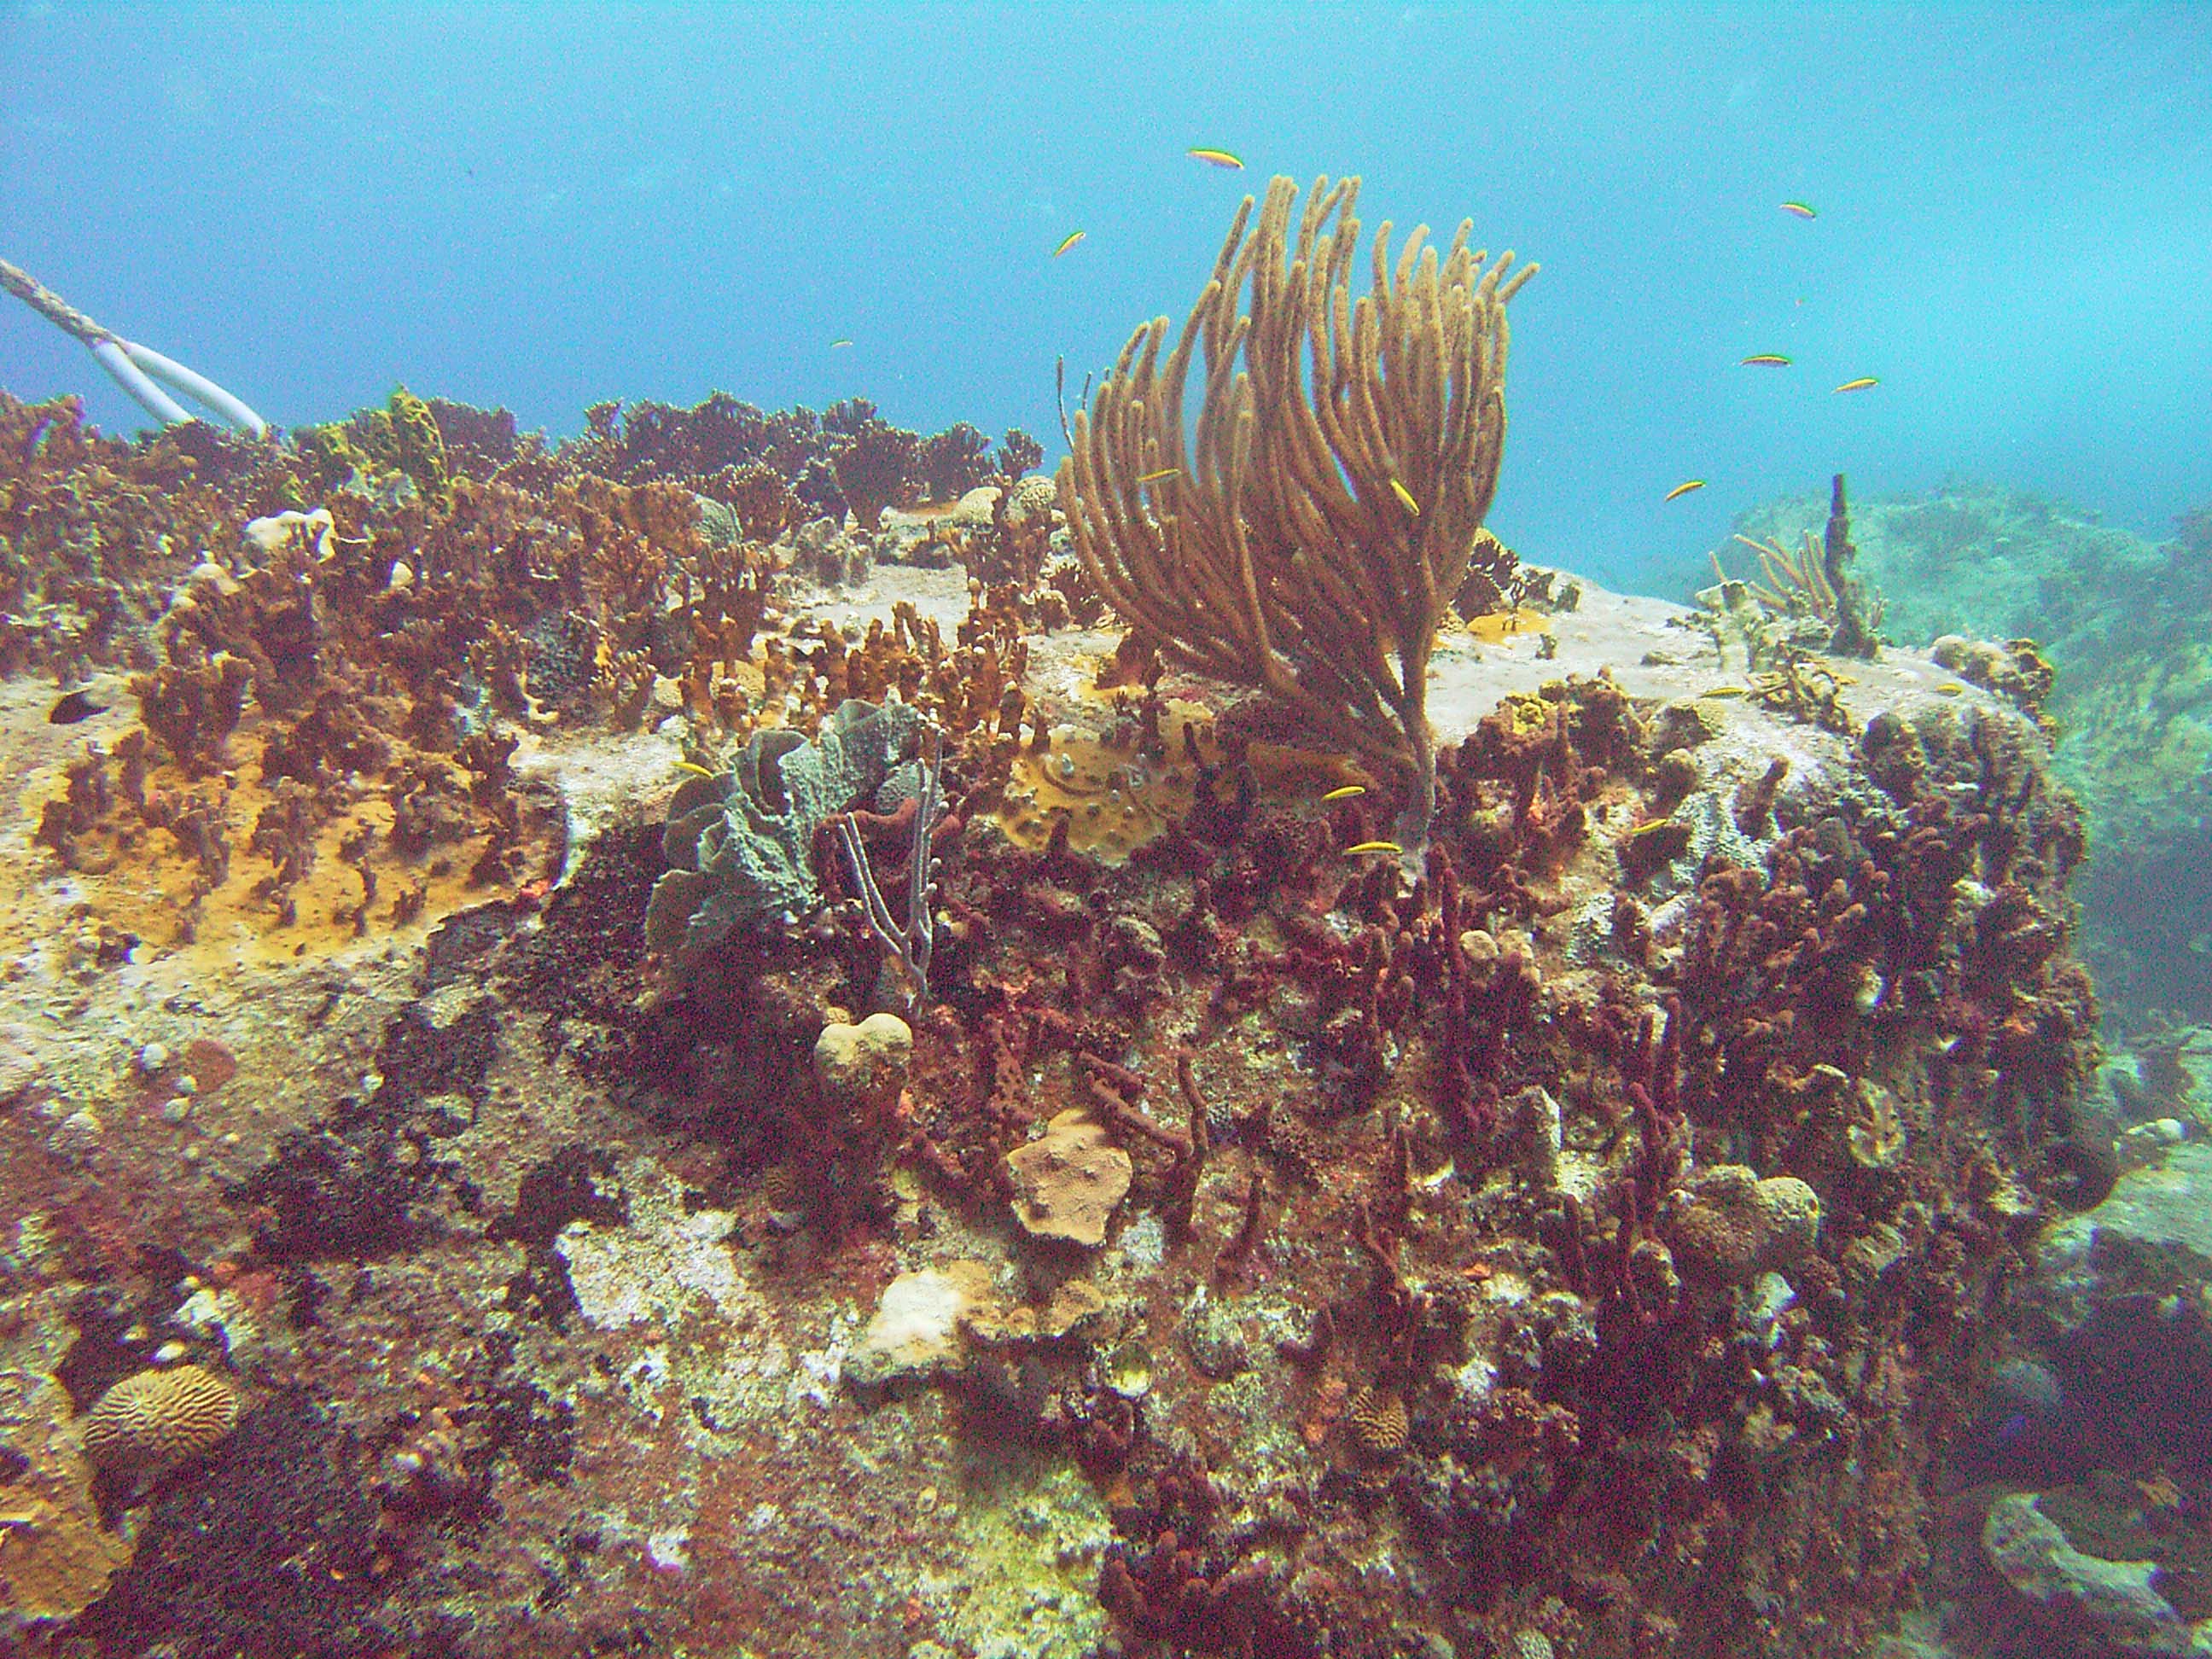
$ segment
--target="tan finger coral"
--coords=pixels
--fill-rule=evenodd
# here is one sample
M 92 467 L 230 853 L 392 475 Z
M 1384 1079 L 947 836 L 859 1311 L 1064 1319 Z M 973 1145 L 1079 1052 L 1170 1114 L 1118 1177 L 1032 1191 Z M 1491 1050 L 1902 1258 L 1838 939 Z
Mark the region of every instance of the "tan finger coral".
M 236 1424 L 240 1405 L 235 1389 L 222 1376 L 197 1366 L 141 1370 L 111 1386 L 94 1406 L 82 1429 L 85 1456 L 104 1469 L 143 1473 L 167 1467 L 207 1450 L 228 1435 Z

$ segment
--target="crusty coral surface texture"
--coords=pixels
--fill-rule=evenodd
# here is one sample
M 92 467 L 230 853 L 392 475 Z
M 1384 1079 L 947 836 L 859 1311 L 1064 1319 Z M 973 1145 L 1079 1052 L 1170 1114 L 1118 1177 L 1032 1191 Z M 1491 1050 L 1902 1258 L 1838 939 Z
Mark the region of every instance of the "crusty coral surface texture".
M 1431 660 L 1437 809 L 1419 878 L 1383 854 L 1395 787 L 1252 698 L 1129 650 L 1060 542 L 1042 554 L 990 500 L 791 523 L 838 475 L 795 436 L 780 507 L 718 545 L 702 526 L 786 435 L 860 434 L 721 405 L 594 425 L 580 453 L 534 448 L 490 416 L 433 404 L 444 459 L 368 422 L 320 446 L 322 471 L 221 448 L 191 463 L 167 553 L 91 574 L 59 502 L 128 529 L 182 438 L 114 447 L 49 409 L 27 468 L 40 617 L 0 696 L 0 873 L 11 902 L 0 973 L 0 1644 L 57 1655 L 1864 1655 L 1912 1610 L 1929 1552 L 1984 1525 L 1945 1496 L 1941 1457 L 1976 1410 L 2001 1309 L 2049 1220 L 2106 1195 L 2111 1144 L 2084 1100 L 2095 1006 L 2070 950 L 2067 884 L 2083 841 L 2033 717 L 1911 652 L 1757 681 L 1723 626 L 1547 574 L 1511 620 L 1451 618 Z M 745 777 L 758 811 L 787 803 L 772 763 L 851 707 L 898 702 L 940 727 L 942 814 L 921 814 L 918 725 L 789 852 L 792 899 L 695 942 L 646 927 L 675 823 Z M 94 1456 L 105 1400 L 191 1370 L 228 1389 L 236 1422 L 143 1469 Z M 855 892 L 842 825 L 885 893 L 933 893 L 929 996 L 907 1002 Z M 226 655 L 252 670 L 234 726 L 221 690 Z M 964 491 L 979 451 L 963 439 L 936 456 Z M 99 626 L 58 593 L 112 584 Z M 101 712 L 60 720 L 61 674 Z

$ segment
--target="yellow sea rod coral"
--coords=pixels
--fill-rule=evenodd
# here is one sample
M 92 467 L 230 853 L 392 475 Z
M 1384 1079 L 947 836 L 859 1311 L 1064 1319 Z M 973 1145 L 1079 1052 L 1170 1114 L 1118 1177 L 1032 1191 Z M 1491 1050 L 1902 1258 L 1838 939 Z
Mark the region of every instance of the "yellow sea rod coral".
M 233 1386 L 218 1375 L 197 1366 L 139 1370 L 107 1389 L 87 1416 L 83 1433 L 84 1455 L 95 1465 L 108 1470 L 149 1473 L 200 1454 L 225 1438 L 235 1425 L 239 1413 L 239 1398 Z
M 1469 247 L 1470 222 L 1439 252 L 1419 227 L 1392 263 L 1387 222 L 1359 260 L 1358 179 L 1316 179 L 1293 224 L 1296 181 L 1273 179 L 1253 227 L 1254 199 L 1239 208 L 1206 287 L 1170 351 L 1165 317 L 1139 327 L 1073 425 L 1057 486 L 1074 547 L 1094 586 L 1143 642 L 1180 666 L 1261 691 L 1296 716 L 1316 741 L 1399 775 L 1413 797 L 1396 839 L 1419 852 L 1436 804 L 1435 741 L 1426 714 L 1426 681 L 1438 625 L 1481 556 L 1494 559 L 1504 544 L 1479 535 L 1496 489 L 1505 428 L 1506 303 L 1534 271 Z M 1194 423 L 1183 411 L 1194 353 L 1201 348 L 1203 401 Z M 1354 298 L 1353 270 L 1370 268 L 1368 292 Z

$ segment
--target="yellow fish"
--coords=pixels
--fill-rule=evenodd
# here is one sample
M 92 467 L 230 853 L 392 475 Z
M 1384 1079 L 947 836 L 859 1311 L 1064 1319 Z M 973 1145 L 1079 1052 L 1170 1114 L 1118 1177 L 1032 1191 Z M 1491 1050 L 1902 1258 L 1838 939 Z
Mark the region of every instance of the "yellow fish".
M 1389 487 L 1398 500 L 1409 514 L 1416 517 L 1419 516 L 1420 509 L 1419 503 L 1408 489 L 1396 478 L 1393 477 L 1389 480 Z
M 1358 843 L 1343 849 L 1345 854 L 1400 854 L 1405 850 L 1396 842 L 1384 841 L 1370 841 Z
M 1879 384 L 1876 377 L 1867 376 L 1853 379 L 1836 386 L 1833 391 L 1838 393 L 1850 392 L 1871 388 Z
M 1747 695 L 1746 688 L 1734 685 L 1722 685 L 1705 690 L 1698 695 L 1710 698 L 1732 698 L 1741 697 Z
M 1807 204 L 1796 201 L 1786 201 L 1780 204 L 1784 211 L 1802 219 L 1810 220 L 1817 217 L 1816 210 Z
M 1225 149 L 1196 146 L 1187 152 L 1189 156 L 1220 168 L 1240 171 L 1245 165 L 1239 156 Z
M 1957 682 L 1945 682 L 1936 685 L 1935 690 L 1940 695 L 1949 696 L 1957 696 L 1964 694 L 1966 687 Z
M 1740 366 L 1761 366 L 1776 367 L 1790 366 L 1791 359 L 1786 355 L 1773 353 L 1761 353 L 1747 356 L 1741 360 Z
M 1321 799 L 1326 803 L 1358 796 L 1365 793 L 1364 786 L 1355 784 L 1348 784 L 1328 791 Z
M 679 759 L 674 763 L 676 769 L 702 777 L 712 778 L 718 775 L 708 769 L 687 760 Z
M 1180 467 L 1168 467 L 1139 475 L 1136 481 L 1139 484 L 1150 483 L 1179 475 L 1181 471 Z
M 841 338 L 833 339 L 830 343 L 830 349 L 848 348 L 854 346 L 854 342 L 851 338 Z
M 1662 503 L 1671 501 L 1690 493 L 1705 487 L 1705 481 L 1702 479 L 1689 479 L 1680 483 L 1666 493 L 1662 499 Z
M 1079 229 L 1068 234 L 1053 250 L 1052 257 L 1056 258 L 1069 251 L 1086 237 L 1088 232 Z

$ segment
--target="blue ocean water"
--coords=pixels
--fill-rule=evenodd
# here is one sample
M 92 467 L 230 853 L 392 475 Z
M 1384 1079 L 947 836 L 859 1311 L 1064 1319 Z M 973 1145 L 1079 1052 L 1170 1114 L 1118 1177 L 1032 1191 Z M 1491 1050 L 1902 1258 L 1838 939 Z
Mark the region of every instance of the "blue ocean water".
M 1276 173 L 1360 173 L 1364 222 L 1456 223 L 1545 267 L 1515 304 L 1510 441 L 1494 526 L 1528 556 L 1620 582 L 1670 586 L 1743 507 L 1846 471 L 1860 491 L 1921 486 L 1955 471 L 2063 495 L 2152 534 L 2212 495 L 2212 8 L 1089 5 L 440 6 L 181 4 L 0 8 L 0 251 L 106 325 L 204 370 L 287 426 L 380 402 L 392 386 L 515 410 L 524 424 L 568 434 L 600 398 L 693 400 L 718 387 L 767 407 L 866 395 L 902 425 L 1021 425 L 1057 448 L 1052 365 L 1064 353 L 1073 388 L 1145 318 L 1188 307 L 1240 195 Z M 0 380 L 21 396 L 82 392 L 100 423 L 132 428 L 137 414 L 75 344 L 11 301 L 0 309 Z M 1239 152 L 1242 173 L 1189 160 L 1194 144 Z M 1789 354 L 1787 370 L 1739 368 L 1755 351 Z M 1689 477 L 1708 487 L 1663 507 L 1662 494 Z

